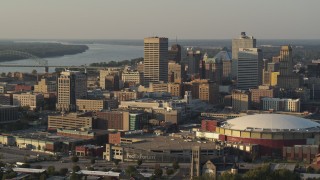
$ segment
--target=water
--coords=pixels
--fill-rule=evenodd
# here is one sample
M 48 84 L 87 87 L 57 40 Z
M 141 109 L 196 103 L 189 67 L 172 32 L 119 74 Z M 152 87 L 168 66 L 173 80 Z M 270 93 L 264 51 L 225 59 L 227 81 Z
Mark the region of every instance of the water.
M 26 40 L 32 42 L 52 42 L 68 44 L 86 44 L 89 48 L 86 52 L 74 55 L 68 55 L 60 57 L 49 58 L 45 58 L 48 62 L 49 65 L 74 65 L 78 66 L 83 65 L 89 65 L 90 63 L 115 61 L 127 60 L 135 58 L 143 57 L 143 39 L 139 40 L 54 40 L 56 41 L 48 40 Z M 178 43 L 185 47 L 203 47 L 207 48 L 226 47 L 231 49 L 231 39 L 221 39 L 219 40 L 178 40 Z M 257 45 L 282 45 L 289 44 L 294 45 L 311 46 L 320 45 L 320 40 L 317 39 L 313 40 L 263 40 L 257 39 Z M 35 69 L 39 72 L 44 72 L 44 68 L 37 68 L 29 67 L 31 68 L 21 67 L 0 67 L 0 73 L 5 72 L 30 72 Z M 36 64 L 36 63 L 29 59 L 27 60 L 21 60 L 6 62 L 0 62 L 0 63 L 5 64 L 21 64 L 25 65 Z M 169 46 L 172 44 L 177 43 L 173 40 L 169 42 Z M 52 72 L 56 69 L 50 67 L 49 71 Z
M 44 59 L 48 60 L 48 65 L 73 65 L 77 66 L 84 65 L 89 65 L 90 63 L 103 62 L 115 61 L 128 60 L 135 58 L 143 57 L 143 46 L 133 45 L 122 45 L 104 44 L 100 44 L 94 43 L 96 44 L 85 44 L 90 48 L 86 52 L 73 55 L 68 55 L 59 57 L 47 58 Z M 32 72 L 33 69 L 37 70 L 37 72 L 44 72 L 44 68 L 28 67 L 0 67 L 0 73 L 5 72 L 5 73 L 10 72 Z M 1 64 L 13 64 L 28 65 L 32 64 L 36 65 L 37 63 L 29 58 L 24 60 L 20 60 L 4 62 L 1 62 Z M 53 72 L 56 70 L 53 68 L 49 68 L 49 72 Z

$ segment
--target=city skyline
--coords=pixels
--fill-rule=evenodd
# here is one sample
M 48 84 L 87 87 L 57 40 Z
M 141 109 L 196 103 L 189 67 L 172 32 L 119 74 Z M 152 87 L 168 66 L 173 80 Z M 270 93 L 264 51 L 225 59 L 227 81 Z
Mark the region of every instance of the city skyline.
M 178 39 L 231 39 L 237 37 L 238 33 L 244 31 L 260 39 L 312 39 L 320 37 L 320 27 L 317 23 L 317 8 L 320 4 L 319 1 L 312 0 L 307 3 L 296 0 L 286 0 L 278 2 L 274 0 L 265 2 L 253 2 L 248 0 L 240 1 L 216 2 L 204 0 L 196 4 L 189 1 L 163 1 L 151 2 L 146 0 L 142 0 L 137 3 L 126 0 L 118 1 L 100 1 L 96 0 L 90 1 L 79 0 L 59 1 L 48 1 L 30 0 L 26 2 L 13 0 L 9 1 L 3 1 L 0 8 L 0 21 L 2 24 L 2 29 L 0 35 L 0 39 L 140 39 L 157 35 L 174 39 L 178 36 Z

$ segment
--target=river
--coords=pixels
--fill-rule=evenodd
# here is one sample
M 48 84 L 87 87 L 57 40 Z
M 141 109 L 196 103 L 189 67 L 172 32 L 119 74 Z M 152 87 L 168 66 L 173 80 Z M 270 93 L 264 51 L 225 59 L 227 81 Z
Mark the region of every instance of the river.
M 67 44 L 86 44 L 89 48 L 86 52 L 73 55 L 69 55 L 58 57 L 49 58 L 45 58 L 48 62 L 49 65 L 88 65 L 95 62 L 108 62 L 113 60 L 115 61 L 128 60 L 136 58 L 143 57 L 143 40 L 59 40 L 55 41 L 49 40 L 27 40 L 30 42 L 51 42 Z M 179 40 L 178 43 L 185 47 L 193 47 L 218 48 L 227 47 L 231 49 L 231 39 L 219 40 Z M 320 46 L 320 39 L 310 40 L 291 40 L 287 39 L 285 40 L 257 40 L 258 47 L 260 45 L 275 45 L 277 46 L 287 44 L 303 46 L 308 46 L 313 45 Z M 28 68 L 24 67 L 14 67 L 10 68 L 4 67 L 0 67 L 0 73 L 5 72 L 32 72 L 33 69 L 36 69 L 38 73 L 44 72 L 44 68 L 36 68 L 32 67 Z M 2 64 L 20 64 L 24 65 L 37 64 L 29 59 L 25 60 L 21 60 L 6 62 L 0 62 Z M 53 68 L 49 68 L 49 72 L 53 72 L 56 70 Z M 174 41 L 170 41 L 168 45 L 175 43 Z
M 143 46 L 133 45 L 123 45 L 105 44 L 101 44 L 96 43 L 92 44 L 85 44 L 90 48 L 83 53 L 72 55 L 67 55 L 58 57 L 48 58 L 44 58 L 47 60 L 49 65 L 79 65 L 89 65 L 90 63 L 101 62 L 108 62 L 113 60 L 115 61 L 128 60 L 136 58 L 143 57 Z M 32 72 L 33 69 L 36 69 L 40 73 L 44 73 L 44 68 L 28 67 L 0 67 L 0 73 L 5 72 L 5 73 L 12 72 Z M 20 60 L 4 62 L 1 62 L 1 64 L 11 64 L 28 65 L 32 64 L 36 65 L 38 63 L 30 59 L 23 59 L 25 60 Z M 53 72 L 56 70 L 53 68 L 49 68 L 49 72 Z

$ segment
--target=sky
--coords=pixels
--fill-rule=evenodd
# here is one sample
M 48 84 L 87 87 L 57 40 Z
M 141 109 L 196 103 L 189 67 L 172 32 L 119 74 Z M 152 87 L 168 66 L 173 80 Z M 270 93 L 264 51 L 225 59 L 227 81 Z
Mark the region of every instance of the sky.
M 259 39 L 320 39 L 320 23 L 319 14 L 320 0 L 285 0 L 1 0 L 0 5 L 0 39 L 141 39 L 145 37 L 154 36 L 168 37 L 170 39 L 221 39 L 231 39 L 239 36 L 240 32 L 245 31 L 248 35 L 252 35 Z

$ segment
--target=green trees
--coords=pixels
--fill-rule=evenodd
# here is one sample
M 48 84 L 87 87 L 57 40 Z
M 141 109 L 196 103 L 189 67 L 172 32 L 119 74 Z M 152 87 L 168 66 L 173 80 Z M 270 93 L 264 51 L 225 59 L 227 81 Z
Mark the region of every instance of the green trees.
M 174 161 L 172 165 L 173 169 L 176 170 L 180 168 L 178 161 Z
M 55 173 L 55 166 L 49 166 L 47 169 L 48 176 L 49 175 L 54 175 Z
M 91 164 L 95 164 L 96 160 L 93 158 L 91 158 L 90 162 Z
M 76 172 L 80 171 L 80 167 L 76 165 L 74 166 L 73 166 L 72 170 L 74 171 L 72 172 Z
M 137 160 L 137 165 L 140 166 L 141 166 L 143 162 L 142 159 L 138 159 L 140 160 Z
M 125 170 L 126 175 L 130 177 L 135 175 L 139 172 L 137 170 L 134 166 L 128 166 Z
M 41 58 L 58 56 L 69 55 L 85 52 L 88 48 L 88 46 L 84 45 L 67 45 L 59 43 L 32 43 L 34 42 L 26 43 L 21 43 L 17 42 L 13 43 L 8 42 L 10 43 L 1 43 L 0 46 L 0 51 L 6 50 L 10 49 L 11 50 L 26 52 Z M 1 56 L 0 58 L 0 62 L 3 61 L 17 60 L 22 59 L 26 59 L 25 57 L 17 56 Z
M 64 176 L 68 173 L 68 169 L 66 168 L 62 168 L 59 170 L 59 174 L 63 176 Z
M 236 175 L 232 174 L 229 172 L 224 173 L 220 176 L 217 178 L 220 180 L 272 180 L 276 179 L 287 180 L 298 180 L 300 179 L 299 175 L 286 169 L 282 169 L 273 171 L 271 170 L 269 165 L 265 165 L 265 166 L 250 170 L 241 176 L 237 174 Z M 195 179 L 202 180 L 208 180 L 204 177 L 199 177 Z
M 166 172 L 167 175 L 169 176 L 173 174 L 174 174 L 174 170 L 172 169 L 167 169 Z
M 71 156 L 71 161 L 75 163 L 76 163 L 80 160 L 79 159 L 77 156 L 73 156 L 72 158 Z
M 236 174 L 236 175 L 229 172 L 226 172 L 222 174 L 218 179 L 219 180 L 240 180 L 242 179 L 240 175 Z M 208 178 L 204 176 L 199 178 L 202 180 L 208 180 Z
M 163 174 L 163 170 L 160 168 L 156 168 L 154 171 L 155 177 L 160 178 Z
M 37 75 L 37 70 L 33 69 L 31 73 L 33 75 Z
M 118 166 L 120 161 L 119 159 L 114 159 L 113 162 L 115 166 Z

